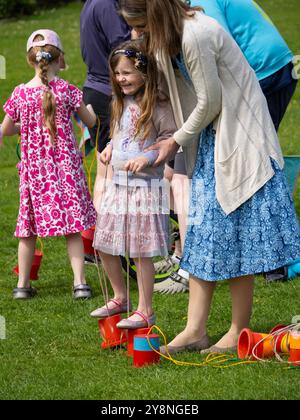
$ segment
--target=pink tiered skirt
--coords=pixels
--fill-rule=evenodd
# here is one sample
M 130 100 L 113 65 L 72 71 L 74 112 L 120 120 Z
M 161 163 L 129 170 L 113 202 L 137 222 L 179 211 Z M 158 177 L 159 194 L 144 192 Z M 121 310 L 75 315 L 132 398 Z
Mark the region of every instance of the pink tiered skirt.
M 112 182 L 106 189 L 102 197 L 98 214 L 97 222 L 93 245 L 95 249 L 111 255 L 128 255 L 132 258 L 162 256 L 168 256 L 169 234 L 169 210 L 167 193 L 165 188 L 161 186 L 150 186 L 136 187 L 119 185 Z

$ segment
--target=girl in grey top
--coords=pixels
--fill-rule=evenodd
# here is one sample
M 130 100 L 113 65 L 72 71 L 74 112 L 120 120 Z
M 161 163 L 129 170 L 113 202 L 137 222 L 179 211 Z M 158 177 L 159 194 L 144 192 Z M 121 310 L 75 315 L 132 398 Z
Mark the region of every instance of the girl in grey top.
M 91 316 L 104 317 L 124 312 L 130 307 L 122 274 L 119 256 L 127 254 L 135 260 L 138 275 L 139 301 L 137 310 L 127 319 L 123 319 L 117 326 L 121 328 L 140 328 L 153 325 L 155 321 L 152 305 L 152 299 L 154 279 L 154 266 L 151 257 L 168 255 L 168 209 L 163 178 L 164 164 L 153 168 L 153 164 L 158 156 L 158 152 L 144 152 L 147 147 L 172 136 L 176 128 L 170 104 L 158 89 L 158 72 L 155 58 L 142 51 L 139 43 L 134 41 L 125 43 L 113 52 L 110 58 L 110 69 L 114 96 L 112 106 L 111 141 L 101 155 L 102 163 L 112 162 L 114 174 L 112 183 L 104 193 L 99 211 L 93 247 L 100 251 L 101 260 L 111 282 L 115 296 L 107 304 L 93 312 Z

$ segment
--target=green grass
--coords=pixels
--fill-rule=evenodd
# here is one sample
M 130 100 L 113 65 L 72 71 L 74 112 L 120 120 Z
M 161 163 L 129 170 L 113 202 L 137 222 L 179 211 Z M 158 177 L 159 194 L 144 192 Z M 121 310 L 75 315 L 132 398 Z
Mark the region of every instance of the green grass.
M 102 302 L 96 271 L 92 266 L 86 269 L 87 277 L 95 292 L 94 299 L 84 302 L 74 302 L 71 297 L 72 274 L 67 257 L 64 238 L 44 240 L 44 256 L 37 285 L 39 292 L 38 297 L 31 301 L 13 301 L 11 295 L 17 279 L 11 274 L 17 259 L 17 241 L 13 236 L 18 206 L 18 178 L 16 168 L 17 159 L 15 151 L 16 139 L 5 139 L 5 147 L 0 150 L 1 173 L 0 192 L 1 253 L 0 258 L 0 314 L 6 318 L 7 328 L 7 340 L 0 340 L 0 399 L 214 399 L 300 399 L 299 370 L 288 370 L 276 361 L 248 366 L 244 365 L 221 370 L 210 367 L 178 367 L 165 360 L 160 365 L 141 369 L 134 369 L 124 350 L 110 351 L 101 351 L 97 322 L 89 317 L 89 312 Z M 0 80 L 0 102 L 2 106 L 15 85 L 30 79 L 32 74 L 25 61 L 25 46 L 27 38 L 32 31 L 40 27 L 49 27 L 61 34 L 70 69 L 62 76 L 76 84 L 82 85 L 85 75 L 85 68 L 81 60 L 79 45 L 79 22 L 80 4 L 74 4 L 22 20 L 1 22 L 0 55 L 7 57 L 7 80 Z M 267 331 L 279 323 L 290 323 L 293 316 L 300 313 L 299 303 L 300 285 L 299 280 L 267 286 L 261 278 L 257 278 L 253 316 L 251 326 L 254 331 Z M 300 53 L 298 42 L 300 38 L 298 0 L 258 1 L 270 15 L 295 53 Z M 163 296 L 155 295 L 154 302 L 160 326 L 170 339 L 185 326 L 188 295 Z M 208 327 L 210 335 L 215 342 L 227 329 L 230 322 L 230 300 L 227 284 L 222 284 L 217 287 Z M 280 130 L 281 143 L 286 154 L 300 154 L 298 129 L 300 114 L 300 91 L 299 86 Z M 180 354 L 179 359 L 196 363 L 203 360 L 198 354 Z M 137 284 L 131 282 L 132 302 L 137 303 Z M 297 195 L 296 204 L 299 211 L 300 199 Z M 0 110 L 0 120 L 4 116 Z

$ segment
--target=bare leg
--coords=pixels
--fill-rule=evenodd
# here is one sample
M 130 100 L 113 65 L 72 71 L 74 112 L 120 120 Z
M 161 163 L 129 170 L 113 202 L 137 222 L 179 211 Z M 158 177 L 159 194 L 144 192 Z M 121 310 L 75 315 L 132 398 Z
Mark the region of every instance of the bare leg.
M 175 212 L 177 213 L 179 225 L 181 245 L 181 249 L 183 250 L 186 235 L 187 227 L 187 223 L 189 200 L 189 180 L 187 176 L 179 174 L 174 174 L 172 181 L 172 190 L 174 198 L 174 202 Z M 178 255 L 180 257 L 182 253 Z
M 170 346 L 183 346 L 202 339 L 207 334 L 206 325 L 209 314 L 212 298 L 216 283 L 214 282 L 209 282 L 198 279 L 196 277 L 190 276 L 190 291 L 189 295 L 188 318 L 187 324 L 184 330 L 178 335 L 174 339 L 170 344 Z
M 70 261 L 74 276 L 74 286 L 82 284 L 86 284 L 85 276 L 84 271 L 84 250 L 82 238 L 80 232 L 75 234 L 67 235 L 66 238 L 67 244 L 67 248 Z
M 167 165 L 165 165 L 164 176 L 164 178 L 168 180 L 170 189 L 170 209 L 174 211 L 174 197 L 172 187 L 171 188 L 172 179 L 174 175 L 174 170 L 170 167 Z M 175 248 L 174 252 L 176 256 L 181 257 L 182 253 L 181 245 L 181 241 L 180 240 L 176 240 L 175 243 Z
M 154 265 L 151 258 L 135 258 L 134 261 L 136 265 L 137 269 L 137 275 L 139 294 L 139 301 L 137 310 L 149 317 L 153 314 L 152 301 L 153 295 L 154 277 L 155 273 L 154 269 Z M 132 320 L 140 320 L 140 318 L 137 314 L 131 317 Z
M 127 296 L 126 288 L 123 276 L 122 269 L 121 261 L 119 256 L 114 256 L 101 252 L 99 252 L 100 257 L 105 271 L 109 279 L 114 292 L 114 299 L 117 299 L 123 302 L 126 302 Z M 108 303 L 108 308 L 114 307 L 115 305 L 113 302 Z
M 243 276 L 243 277 L 232 279 L 229 281 L 232 300 L 232 322 L 229 331 L 215 344 L 219 347 L 232 347 L 237 345 L 238 338 L 240 333 L 243 328 L 248 328 L 252 312 L 253 299 L 254 285 L 254 276 Z
M 97 173 L 95 182 L 94 187 L 94 205 L 96 210 L 99 211 L 100 206 L 101 202 L 101 198 L 104 191 L 105 186 L 106 182 L 105 177 L 106 171 L 106 167 L 100 160 L 100 154 L 101 153 L 97 152 Z M 112 170 L 111 165 L 108 165 L 107 172 L 107 180 L 110 180 L 112 177 Z
M 36 241 L 37 237 L 35 236 L 25 238 L 21 238 L 19 242 L 18 253 L 19 278 L 17 288 L 30 288 L 30 273 L 33 261 L 35 249 Z

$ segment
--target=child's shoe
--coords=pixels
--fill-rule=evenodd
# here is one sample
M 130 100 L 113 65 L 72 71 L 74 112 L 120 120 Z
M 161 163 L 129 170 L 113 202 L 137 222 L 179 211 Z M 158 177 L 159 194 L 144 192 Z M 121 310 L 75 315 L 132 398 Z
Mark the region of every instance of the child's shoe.
M 13 290 L 13 298 L 16 299 L 30 299 L 34 297 L 37 293 L 37 291 L 34 287 L 33 289 L 31 286 L 27 288 L 20 288 L 18 287 Z
M 115 315 L 123 313 L 125 313 L 132 310 L 132 306 L 130 301 L 129 306 L 127 301 L 122 302 L 120 299 L 110 299 L 107 303 L 111 302 L 115 305 L 109 308 L 105 305 L 102 307 L 98 308 L 92 312 L 91 311 L 90 316 L 97 318 L 104 318 Z
M 75 300 L 80 299 L 88 299 L 92 297 L 92 292 L 91 287 L 87 284 L 79 284 L 81 285 L 74 286 L 73 289 L 73 297 Z
M 85 254 L 84 257 L 84 264 L 89 265 L 93 265 L 100 264 L 101 262 L 100 258 L 95 259 L 95 255 L 93 255 Z
M 139 311 L 134 311 L 129 318 L 121 320 L 117 325 L 118 328 L 125 329 L 134 329 L 145 328 L 150 327 L 155 324 L 156 320 L 155 314 L 153 314 L 149 317 L 146 316 L 146 315 Z M 138 321 L 130 319 L 135 314 L 140 316 L 141 320 L 138 320 Z

